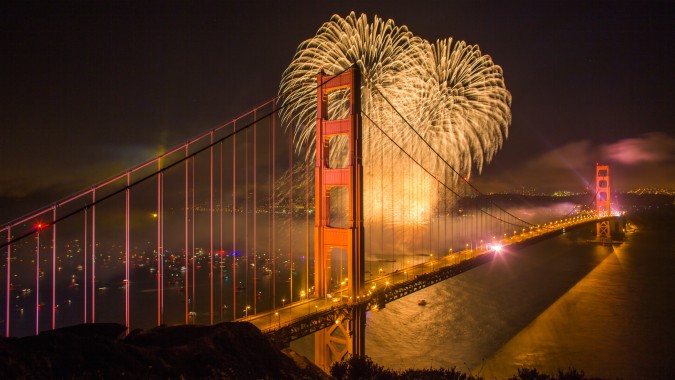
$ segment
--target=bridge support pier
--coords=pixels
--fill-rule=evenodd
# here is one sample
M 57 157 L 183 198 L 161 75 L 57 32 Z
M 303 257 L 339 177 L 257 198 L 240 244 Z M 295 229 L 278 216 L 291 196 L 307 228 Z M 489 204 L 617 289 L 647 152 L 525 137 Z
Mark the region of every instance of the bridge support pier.
M 365 329 L 366 313 L 365 304 L 357 307 L 352 308 L 350 319 L 346 319 L 341 321 L 336 321 L 335 325 L 315 333 L 315 364 L 328 373 L 332 364 L 343 359 L 349 355 L 365 355 Z
M 315 236 L 314 240 L 315 268 L 315 298 L 325 298 L 331 293 L 338 295 L 341 302 L 357 303 L 364 283 L 364 259 L 363 254 L 364 240 L 363 217 L 362 162 L 360 104 L 360 73 L 356 68 L 352 68 L 338 75 L 330 76 L 321 72 L 318 76 L 315 185 Z M 355 307 L 350 319 L 336 320 L 335 325 L 315 333 L 315 363 L 327 372 L 333 362 L 341 360 L 348 354 L 361 355 L 365 354 L 365 308 Z M 347 228 L 332 225 L 330 220 L 331 200 L 331 188 L 342 187 L 346 189 L 348 194 L 348 212 L 349 224 Z M 329 119 L 329 101 L 329 92 L 349 91 L 349 115 L 343 119 Z M 331 139 L 341 136 L 348 138 L 348 165 L 344 167 L 332 167 L 330 160 Z M 333 268 L 332 250 L 346 250 L 347 264 L 347 279 L 343 278 L 342 268 Z

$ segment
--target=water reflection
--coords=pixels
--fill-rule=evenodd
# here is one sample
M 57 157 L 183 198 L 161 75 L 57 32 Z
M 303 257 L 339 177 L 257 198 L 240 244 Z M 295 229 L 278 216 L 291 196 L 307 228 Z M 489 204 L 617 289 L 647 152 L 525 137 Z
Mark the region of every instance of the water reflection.
M 382 312 L 368 314 L 366 352 L 379 364 L 392 368 L 451 366 L 489 378 L 507 378 L 515 373 L 518 366 L 534 366 L 549 372 L 574 366 L 592 376 L 665 378 L 674 372 L 672 356 L 675 351 L 675 329 L 670 321 L 675 312 L 675 303 L 671 296 L 675 291 L 675 237 L 663 230 L 641 230 L 631 236 L 622 246 L 613 248 L 590 245 L 585 242 L 587 231 L 563 236 L 527 248 L 390 304 Z M 420 308 L 416 301 L 424 297 L 429 305 Z

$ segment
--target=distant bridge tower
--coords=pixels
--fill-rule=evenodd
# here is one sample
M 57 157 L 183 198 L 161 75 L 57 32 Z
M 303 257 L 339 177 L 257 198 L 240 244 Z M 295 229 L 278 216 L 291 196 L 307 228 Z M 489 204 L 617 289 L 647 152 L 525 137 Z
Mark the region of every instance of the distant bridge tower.
M 347 260 L 347 283 L 349 302 L 354 302 L 361 293 L 364 282 L 364 266 L 362 166 L 360 102 L 360 72 L 354 68 L 332 77 L 321 72 L 318 76 L 318 95 L 316 137 L 315 197 L 315 234 L 314 238 L 315 292 L 316 297 L 326 297 L 332 291 L 335 284 L 340 284 L 344 279 L 335 277 L 331 267 L 333 251 L 346 252 Z M 332 362 L 341 360 L 348 354 L 365 355 L 365 309 L 355 307 L 350 321 L 336 321 L 336 324 L 315 334 L 315 363 L 327 372 Z M 348 210 L 349 224 L 347 228 L 341 228 L 331 225 L 330 213 L 331 207 L 331 191 L 340 187 L 346 188 L 348 195 Z M 348 140 L 348 166 L 336 168 L 329 162 L 331 143 L 331 139 L 344 135 Z M 348 116 L 343 119 L 329 120 L 328 112 L 329 100 L 337 96 L 346 96 L 347 91 L 350 101 Z M 340 91 L 344 94 L 334 93 L 330 96 L 333 91 Z
M 607 217 L 611 215 L 610 202 L 610 179 L 609 166 L 596 164 L 596 174 L 595 178 L 596 186 L 596 213 L 598 217 Z M 597 240 L 604 241 L 611 241 L 610 220 L 606 219 L 597 223 Z

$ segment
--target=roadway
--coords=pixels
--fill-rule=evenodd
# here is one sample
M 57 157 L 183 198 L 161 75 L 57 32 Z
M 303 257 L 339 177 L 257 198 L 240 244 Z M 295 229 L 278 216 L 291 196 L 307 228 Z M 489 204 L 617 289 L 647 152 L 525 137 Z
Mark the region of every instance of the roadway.
M 372 292 L 414 279 L 418 276 L 446 268 L 494 251 L 498 253 L 503 250 L 507 251 L 520 245 L 558 235 L 568 229 L 579 227 L 585 224 L 598 222 L 598 218 L 585 218 L 577 217 L 554 222 L 528 230 L 514 231 L 511 237 L 505 236 L 496 243 L 479 245 L 476 249 L 467 249 L 449 254 L 439 259 L 430 254 L 430 259 L 422 263 L 389 273 L 380 273 L 374 278 L 364 282 L 365 299 L 369 298 Z M 238 319 L 238 321 L 247 321 L 253 324 L 263 331 L 269 331 L 290 325 L 295 322 L 324 312 L 334 307 L 347 306 L 355 301 L 343 296 L 344 290 L 332 294 L 324 298 L 313 298 L 300 300 L 272 311 L 264 312 Z M 359 303 L 367 301 L 364 299 L 358 299 Z

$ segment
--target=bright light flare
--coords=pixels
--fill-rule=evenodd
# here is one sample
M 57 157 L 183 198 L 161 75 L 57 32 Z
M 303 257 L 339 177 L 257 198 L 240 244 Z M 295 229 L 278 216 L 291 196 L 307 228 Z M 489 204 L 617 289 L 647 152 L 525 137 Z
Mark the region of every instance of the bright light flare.
M 491 247 L 491 249 L 496 253 L 500 253 L 502 250 L 503 246 L 499 244 L 496 244 Z

